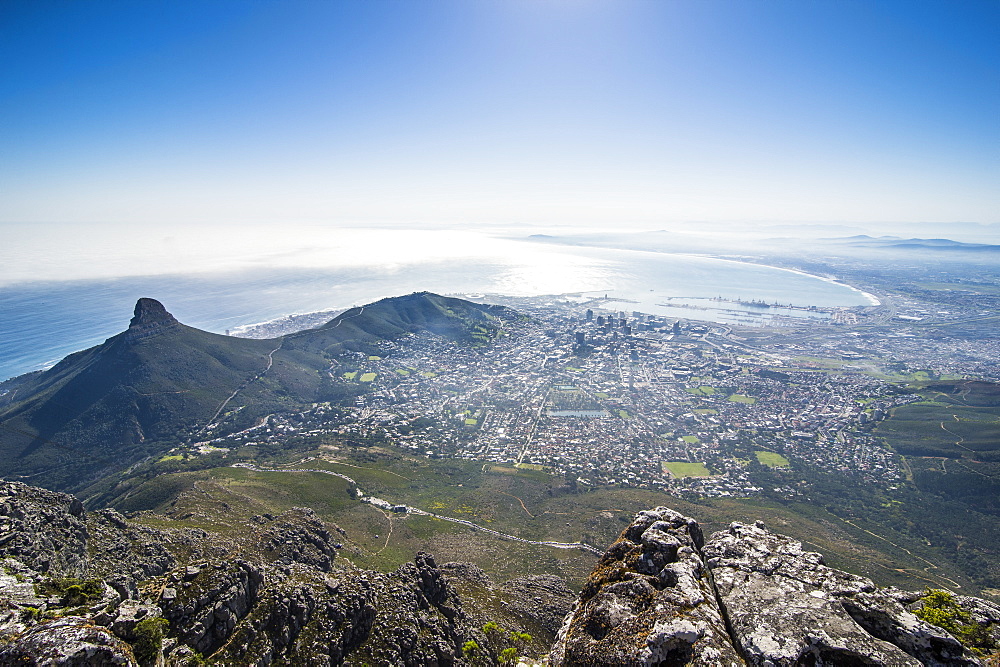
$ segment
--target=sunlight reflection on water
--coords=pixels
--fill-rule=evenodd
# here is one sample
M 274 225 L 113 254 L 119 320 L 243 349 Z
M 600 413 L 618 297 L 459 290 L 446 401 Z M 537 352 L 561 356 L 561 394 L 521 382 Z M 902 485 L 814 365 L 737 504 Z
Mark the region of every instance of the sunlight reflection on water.
M 756 299 L 771 303 L 826 306 L 866 305 L 867 301 L 858 291 L 814 277 L 768 267 L 706 258 L 639 251 L 560 246 L 497 238 L 475 231 L 354 230 L 309 228 L 311 236 L 303 240 L 304 229 L 290 230 L 266 244 L 258 237 L 227 242 L 219 229 L 171 231 L 175 239 L 188 235 L 184 252 L 141 255 L 140 249 L 158 245 L 137 233 L 125 232 L 117 245 L 105 233 L 72 247 L 67 237 L 58 237 L 51 248 L 39 247 L 43 236 L 35 236 L 35 246 L 22 238 L 19 243 L 26 252 L 7 266 L 2 261 L 15 255 L 7 245 L 0 252 L 0 320 L 0 379 L 42 367 L 69 353 L 98 343 L 126 328 L 136 298 L 157 297 L 182 322 L 215 332 L 298 313 L 338 309 L 421 290 L 448 294 L 476 292 L 520 296 L 577 292 L 605 293 L 637 304 L 620 303 L 622 309 L 709 320 L 704 312 L 658 307 L 674 297 Z M 16 279 L 19 273 L 32 276 L 31 282 Z

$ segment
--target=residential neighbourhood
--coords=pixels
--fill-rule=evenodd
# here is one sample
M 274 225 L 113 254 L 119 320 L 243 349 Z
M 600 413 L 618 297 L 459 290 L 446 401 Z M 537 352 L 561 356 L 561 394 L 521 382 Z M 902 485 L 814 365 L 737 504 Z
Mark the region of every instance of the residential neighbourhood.
M 905 322 L 878 333 L 857 324 L 885 320 L 885 308 L 838 309 L 827 319 L 805 319 L 783 329 L 735 327 L 651 315 L 629 310 L 627 303 L 573 296 L 507 299 L 525 318 L 506 324 L 501 336 L 487 346 L 462 345 L 425 332 L 382 346 L 378 354 L 345 354 L 329 371 L 332 377 L 358 391 L 353 405 L 345 409 L 322 404 L 296 415 L 274 415 L 250 430 L 207 441 L 213 448 L 282 440 L 290 435 L 318 439 L 334 437 L 353 444 L 389 443 L 424 456 L 462 458 L 490 465 L 547 469 L 578 485 L 617 485 L 658 489 L 684 496 L 754 496 L 763 490 L 753 482 L 753 469 L 786 467 L 798 463 L 889 487 L 905 476 L 898 456 L 872 431 L 898 407 L 921 399 L 900 380 L 997 376 L 990 360 L 1000 353 L 996 339 L 942 341 L 916 335 Z M 768 490 L 793 498 L 801 492 L 791 485 Z

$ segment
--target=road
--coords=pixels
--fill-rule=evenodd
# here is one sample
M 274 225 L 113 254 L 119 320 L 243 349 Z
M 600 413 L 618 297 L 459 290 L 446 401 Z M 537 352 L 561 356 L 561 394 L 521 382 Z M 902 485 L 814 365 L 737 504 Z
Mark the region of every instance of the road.
M 560 549 L 577 549 L 599 555 L 604 553 L 600 550 L 583 542 L 565 543 L 554 541 L 540 541 L 530 540 L 507 534 L 479 525 L 467 520 L 440 515 L 407 505 L 407 512 L 416 515 L 426 516 L 463 525 L 477 531 L 493 535 L 502 539 L 533 545 L 544 546 Z M 259 472 L 300 473 L 317 473 L 326 474 L 338 477 L 347 481 L 356 488 L 361 501 L 372 505 L 383 511 L 391 508 L 397 504 L 375 497 L 365 495 L 355 480 L 343 474 L 323 469 L 295 468 L 261 468 L 251 463 L 238 463 L 231 466 Z

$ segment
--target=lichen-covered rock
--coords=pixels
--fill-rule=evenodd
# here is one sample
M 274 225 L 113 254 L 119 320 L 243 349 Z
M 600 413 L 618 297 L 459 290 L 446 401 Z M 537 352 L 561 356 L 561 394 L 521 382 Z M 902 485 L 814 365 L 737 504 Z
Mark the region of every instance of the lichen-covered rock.
M 87 546 L 88 534 L 83 504 L 71 495 L 54 492 L 17 482 L 0 481 L 0 558 L 7 557 L 15 559 L 36 571 L 54 576 L 84 577 L 87 569 Z
M 253 610 L 239 625 L 231 638 L 215 658 L 225 664 L 340 664 L 355 649 L 369 638 L 377 611 L 373 603 L 374 594 L 371 586 L 353 570 L 328 574 L 297 564 L 289 566 L 279 566 L 268 571 L 265 584 Z
M 588 579 L 575 609 L 567 618 L 549 659 L 553 665 L 633 665 L 686 664 L 712 666 L 734 666 L 743 664 L 731 643 L 704 564 L 698 551 L 703 539 L 697 522 L 666 507 L 640 513 L 603 556 Z
M 1000 604 L 979 598 L 969 596 L 959 595 L 954 597 L 956 602 L 961 609 L 970 615 L 972 621 L 984 627 L 995 645 L 1000 646 Z
M 469 639 L 483 639 L 468 622 L 460 600 L 429 554 L 418 553 L 413 563 L 405 564 L 389 575 L 370 579 L 373 585 L 374 604 L 378 612 L 371 630 L 372 639 L 359 649 L 358 662 L 368 661 L 377 664 L 416 665 L 453 665 L 462 657 L 462 645 Z
M 115 609 L 113 614 L 108 614 L 108 618 L 101 624 L 110 628 L 117 636 L 130 642 L 134 640 L 136 626 L 143 620 L 156 618 L 161 616 L 162 610 L 157 606 L 151 603 L 134 600 L 126 600 Z
M 117 637 L 109 629 L 93 624 L 85 618 L 71 616 L 43 623 L 29 630 L 14 641 L 0 648 L 0 665 L 87 667 L 137 666 L 131 646 Z
M 467 620 L 460 600 L 429 554 L 418 553 L 414 562 L 405 564 L 391 574 L 362 571 L 345 564 L 328 574 L 298 563 L 270 567 L 253 611 L 241 622 L 222 650 L 212 658 L 225 664 L 323 664 L 448 665 L 461 663 L 461 646 L 470 638 L 484 639 Z
M 915 616 L 922 594 L 878 588 L 869 580 L 824 566 L 820 555 L 803 551 L 800 543 L 755 525 L 734 524 L 705 542 L 697 522 L 664 507 L 640 513 L 601 558 L 578 599 L 556 576 L 525 576 L 497 586 L 475 565 L 456 563 L 439 566 L 424 552 L 390 574 L 363 570 L 337 556 L 330 527 L 308 508 L 252 517 L 245 530 L 231 522 L 210 522 L 223 530 L 197 528 L 152 515 L 128 518 L 110 509 L 87 514 L 73 497 L 0 481 L 0 665 L 132 665 L 135 661 L 128 643 L 150 636 L 138 624 L 159 617 L 167 618 L 162 654 L 168 667 L 195 666 L 205 657 L 215 665 L 468 665 L 462 646 L 471 639 L 484 649 L 475 662 L 490 664 L 504 647 L 516 642 L 523 655 L 549 654 L 553 665 L 904 665 L 962 666 L 980 664 L 953 636 Z M 953 596 L 971 620 L 998 639 L 1000 606 L 977 598 Z
M 746 659 L 753 665 L 845 664 L 900 665 L 978 665 L 971 654 L 947 633 L 918 619 L 889 594 L 878 590 L 870 580 L 825 566 L 819 554 L 804 551 L 800 542 L 769 532 L 759 523 L 752 525 L 733 523 L 728 530 L 713 534 L 702 550 L 713 576 L 720 602 L 726 611 L 735 642 Z

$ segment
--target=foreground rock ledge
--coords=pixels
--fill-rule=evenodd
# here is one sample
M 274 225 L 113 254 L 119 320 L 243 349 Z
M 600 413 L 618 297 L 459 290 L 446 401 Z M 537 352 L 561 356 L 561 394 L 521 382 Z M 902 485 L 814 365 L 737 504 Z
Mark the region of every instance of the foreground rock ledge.
M 425 552 L 390 573 L 361 570 L 336 554 L 351 535 L 305 508 L 292 508 L 277 516 L 266 514 L 228 522 L 225 516 L 209 517 L 220 529 L 150 527 L 110 509 L 87 513 L 76 498 L 19 483 L 0 481 L 0 665 L 135 666 L 196 667 L 204 657 L 212 664 L 236 667 L 276 665 L 466 665 L 465 643 L 488 644 L 482 628 L 492 620 L 507 629 L 530 634 L 523 651 L 532 655 L 545 654 L 576 595 L 559 578 L 548 576 L 523 577 L 497 585 L 471 564 L 439 564 Z
M 920 620 L 899 602 L 908 596 L 893 589 L 879 589 L 870 580 L 825 566 L 820 554 L 803 551 L 801 543 L 769 531 L 759 522 L 753 525 L 736 523 L 705 540 L 696 521 L 662 507 L 640 513 L 598 562 L 574 608 L 565 621 L 549 659 L 552 665 L 757 665 L 773 667 L 807 665 L 980 665 L 974 655 L 947 632 Z M 1000 619 L 1000 607 L 978 599 L 975 604 L 993 610 L 983 618 Z
M 87 513 L 75 498 L 14 482 L 0 482 L 0 665 L 151 665 L 189 667 L 199 664 L 198 653 L 215 665 L 496 665 L 498 654 L 471 657 L 466 644 L 487 645 L 486 622 L 532 636 L 520 651 L 537 656 L 549 651 L 552 665 L 769 665 L 980 665 L 950 634 L 917 618 L 904 607 L 921 595 L 874 587 L 872 581 L 824 566 L 820 555 L 803 551 L 800 543 L 756 525 L 735 524 L 705 540 L 696 521 L 664 507 L 640 513 L 600 559 L 578 599 L 557 576 L 526 576 L 498 585 L 472 564 L 440 564 L 423 552 L 391 574 L 362 570 L 337 556 L 337 541 L 351 536 L 304 507 L 221 524 L 225 530 L 151 527 L 110 510 Z M 962 596 L 955 598 L 973 619 L 1000 636 L 1000 605 Z M 160 627 L 164 638 L 150 644 L 151 627 Z

